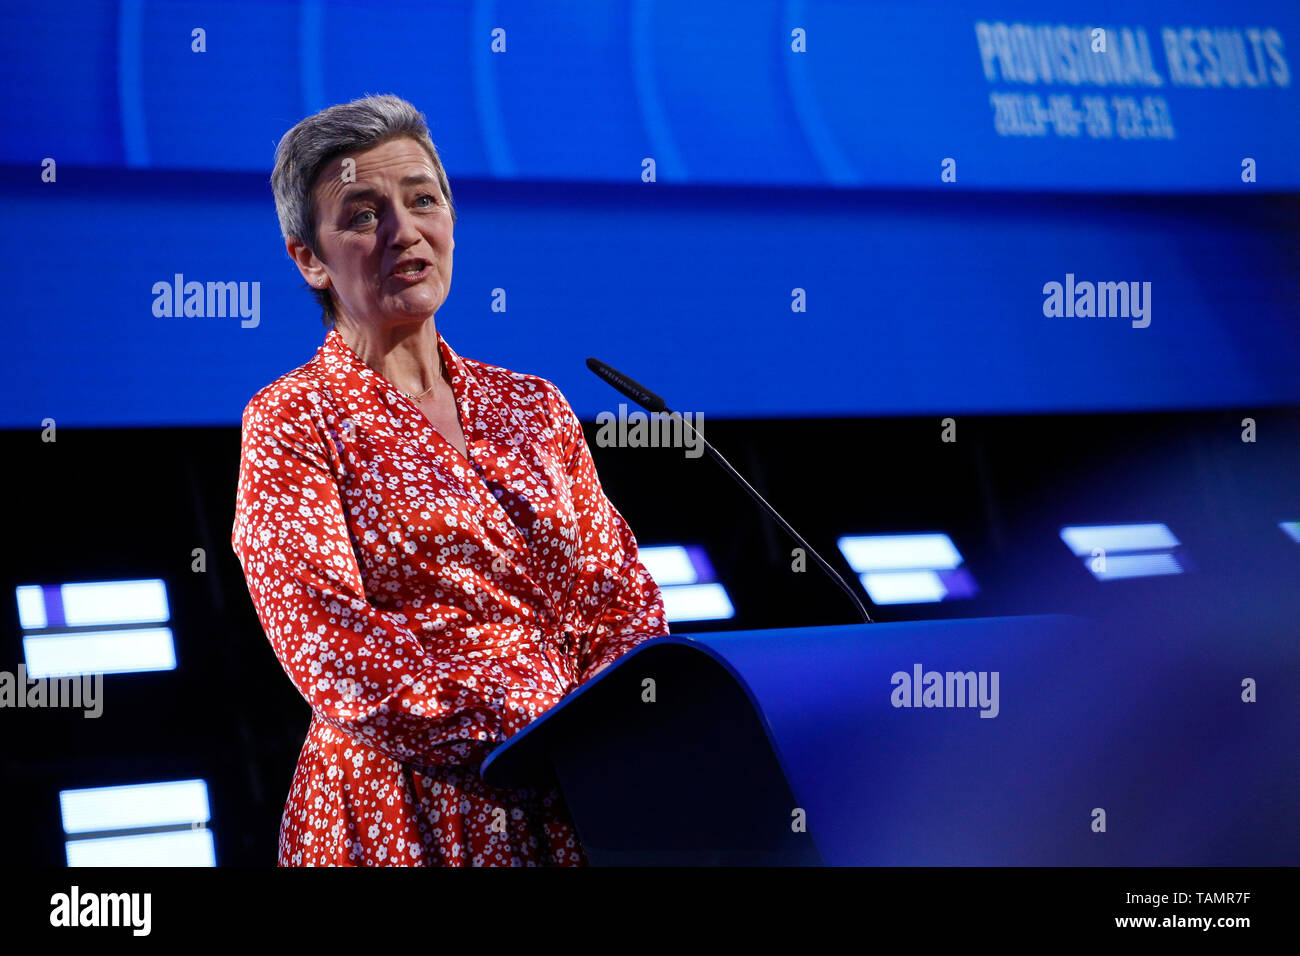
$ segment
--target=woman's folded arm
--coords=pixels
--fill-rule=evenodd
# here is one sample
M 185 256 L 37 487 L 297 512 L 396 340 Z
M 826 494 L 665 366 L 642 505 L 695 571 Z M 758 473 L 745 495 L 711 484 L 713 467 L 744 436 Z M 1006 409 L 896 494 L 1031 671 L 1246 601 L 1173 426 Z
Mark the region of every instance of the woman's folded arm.
M 630 526 L 604 493 L 578 418 L 558 388 L 553 388 L 550 412 L 559 432 L 574 509 L 580 524 L 582 545 L 581 558 L 597 575 L 590 593 L 575 596 L 579 615 L 591 623 L 581 639 L 578 663 L 581 681 L 589 680 L 596 671 L 647 640 L 670 633 L 660 590 L 641 560 L 637 542 Z
M 428 653 L 401 616 L 367 602 L 322 427 L 313 420 L 305 397 L 295 401 L 251 402 L 244 412 L 240 470 L 232 545 L 243 567 L 255 611 L 282 667 L 318 718 L 396 760 L 429 766 L 478 762 L 491 747 L 528 721 L 508 699 L 500 668 L 488 661 L 441 659 Z

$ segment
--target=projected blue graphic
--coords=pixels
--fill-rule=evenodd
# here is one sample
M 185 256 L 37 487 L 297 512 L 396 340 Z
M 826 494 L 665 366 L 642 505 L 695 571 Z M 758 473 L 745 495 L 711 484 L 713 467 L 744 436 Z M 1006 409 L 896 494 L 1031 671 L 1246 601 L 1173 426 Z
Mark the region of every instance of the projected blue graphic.
M 455 270 L 437 325 L 461 355 L 555 380 L 584 420 L 617 406 L 617 396 L 584 369 L 592 355 L 643 381 L 678 408 L 711 417 L 917 415 L 1251 407 L 1300 403 L 1300 294 L 1294 210 L 1266 197 L 1300 189 L 1300 105 L 1294 80 L 1300 6 L 1147 0 L 1125 5 L 1060 2 L 999 8 L 837 3 L 526 5 L 517 3 L 440 5 L 436 30 L 393 31 L 393 11 L 327 1 L 255 4 L 74 3 L 61 9 L 76 35 L 52 27 L 39 6 L 11 7 L 0 14 L 0 75 L 13 93 L 0 147 L 0 195 L 16 227 L 0 237 L 12 321 L 0 368 L 0 428 L 235 424 L 252 393 L 310 358 L 324 337 L 316 308 L 284 251 L 267 182 L 275 143 L 294 122 L 322 107 L 381 90 L 407 97 L 427 114 L 458 204 Z M 66 264 L 73 234 L 77 274 Z
M 1247 154 L 1274 191 L 1300 187 L 1300 129 L 1278 119 L 1297 115 L 1294 54 L 1300 38 L 1300 8 L 1293 4 L 1155 0 L 1103 5 L 1053 0 L 1020 7 L 943 3 L 704 3 L 688 0 L 535 6 L 523 3 L 385 4 L 371 8 L 342 0 L 236 4 L 72 3 L 61 9 L 79 24 L 77 56 L 68 56 L 69 34 L 51 29 L 37 5 L 5 11 L 0 76 L 15 96 L 0 161 L 27 165 L 51 156 L 68 165 L 164 169 L 264 171 L 272 145 L 293 119 L 382 86 L 425 105 L 452 177 L 628 183 L 651 158 L 658 182 L 827 186 L 934 186 L 946 167 L 962 182 L 986 188 L 1174 191 L 1242 189 L 1242 160 Z M 1249 155 L 1227 131 L 1251 129 Z M 393 30 L 407 16 L 437 29 Z

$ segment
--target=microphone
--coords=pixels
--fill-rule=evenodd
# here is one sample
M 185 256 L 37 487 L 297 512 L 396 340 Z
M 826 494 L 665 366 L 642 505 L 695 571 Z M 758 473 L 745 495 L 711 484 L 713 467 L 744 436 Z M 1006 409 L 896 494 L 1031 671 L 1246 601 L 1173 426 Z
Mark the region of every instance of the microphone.
M 653 414 L 663 413 L 680 421 L 704 446 L 714 460 L 718 462 L 778 524 L 792 538 L 808 553 L 812 555 L 820 566 L 850 598 L 866 624 L 873 623 L 862 601 L 842 577 L 746 480 L 712 445 L 677 412 L 669 409 L 664 399 L 634 380 L 595 358 L 588 358 L 585 363 L 589 369 L 628 398 Z

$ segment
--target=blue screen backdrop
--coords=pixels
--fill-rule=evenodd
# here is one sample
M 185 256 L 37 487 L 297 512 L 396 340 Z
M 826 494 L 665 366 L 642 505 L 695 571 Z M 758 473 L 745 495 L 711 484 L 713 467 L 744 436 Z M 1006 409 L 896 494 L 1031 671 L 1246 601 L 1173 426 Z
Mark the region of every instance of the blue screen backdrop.
M 311 357 L 324 335 L 315 306 L 283 250 L 267 179 L 277 138 L 306 113 L 371 92 L 397 92 L 426 112 L 451 180 L 459 214 L 454 280 L 437 325 L 460 354 L 554 379 L 585 419 L 621 400 L 582 366 L 592 354 L 641 379 L 679 408 L 719 417 L 1144 410 L 1300 403 L 1300 233 L 1293 194 L 1300 189 L 1300 112 L 1293 75 L 1300 6 L 1216 2 L 892 4 L 807 2 L 546 4 L 154 3 L 72 3 L 58 19 L 31 7 L 0 13 L 0 76 L 11 93 L 0 146 L 0 187 L 13 225 L 0 239 L 10 310 L 0 427 L 33 428 L 48 416 L 63 425 L 230 425 L 256 389 Z M 1124 316 L 1045 315 L 1046 284 L 1131 282 L 1150 290 L 1145 328 Z M 238 282 L 257 291 L 257 316 L 155 316 L 155 284 Z M 1109 43 L 1101 61 L 1087 46 L 1097 29 Z M 492 311 L 494 289 L 505 290 L 507 311 Z

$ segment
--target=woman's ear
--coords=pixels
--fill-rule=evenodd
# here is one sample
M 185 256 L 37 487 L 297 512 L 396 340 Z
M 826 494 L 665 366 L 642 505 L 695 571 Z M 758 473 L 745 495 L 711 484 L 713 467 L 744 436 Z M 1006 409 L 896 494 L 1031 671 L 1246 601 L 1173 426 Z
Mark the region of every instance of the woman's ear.
M 289 238 L 286 242 L 286 251 L 297 267 L 306 282 L 314 288 L 323 289 L 328 285 L 329 277 L 324 264 L 308 246 L 295 238 Z

